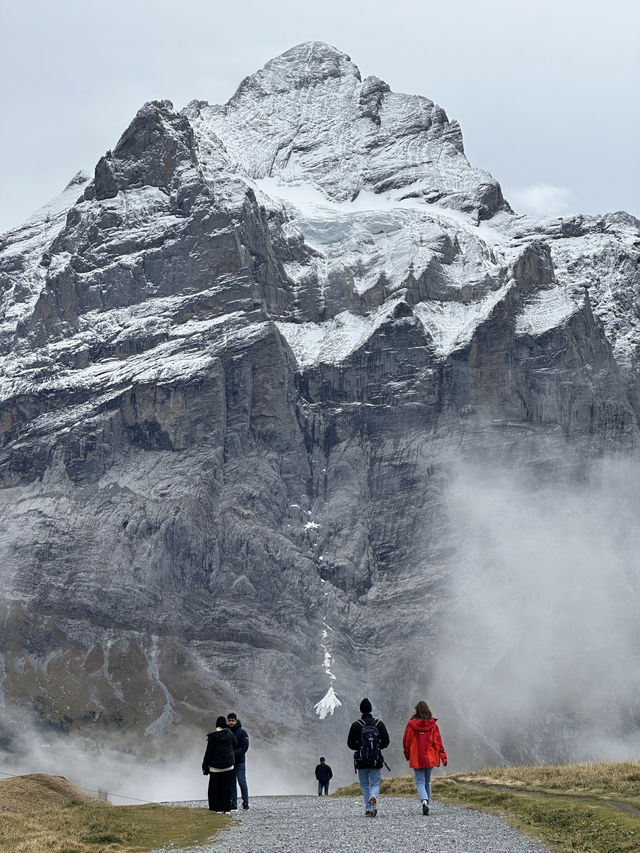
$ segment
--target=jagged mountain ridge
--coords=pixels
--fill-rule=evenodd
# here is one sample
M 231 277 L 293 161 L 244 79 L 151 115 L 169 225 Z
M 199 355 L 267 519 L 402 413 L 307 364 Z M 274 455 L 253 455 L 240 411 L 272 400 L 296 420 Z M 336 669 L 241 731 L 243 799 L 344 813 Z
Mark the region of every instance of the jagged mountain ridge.
M 348 56 L 319 42 L 296 47 L 269 62 L 262 70 L 244 80 L 231 100 L 223 108 L 193 101 L 185 111 L 200 138 L 218 137 L 245 174 L 256 179 L 270 177 L 290 182 L 309 182 L 334 201 L 353 201 L 365 189 L 378 194 L 394 190 L 399 198 L 419 198 L 487 218 L 500 209 L 508 209 L 497 182 L 486 172 L 472 168 L 465 157 L 459 123 L 449 122 L 444 110 L 426 98 L 393 93 L 387 83 L 372 76 L 362 81 L 359 70 Z
M 482 454 L 532 467 L 568 468 L 605 451 L 638 447 L 638 222 L 626 214 L 539 220 L 513 215 L 493 177 L 467 164 L 458 125 L 426 98 L 394 94 L 377 78 L 364 79 L 346 54 L 313 42 L 293 49 L 247 79 L 223 108 L 194 101 L 179 114 L 168 101 L 146 104 L 91 178 L 78 175 L 59 200 L 2 239 L 0 273 L 3 288 L 0 468 L 5 575 L 3 696 L 13 707 L 33 698 L 43 720 L 85 731 L 169 732 L 180 722 L 203 724 L 213 703 L 241 703 L 256 729 L 265 715 L 283 731 L 300 724 L 331 685 L 348 708 L 361 692 L 377 691 L 389 716 L 407 703 L 390 685 L 402 683 L 407 694 L 429 688 L 434 663 L 411 653 L 427 609 L 429 638 L 440 632 L 436 603 L 446 599 L 453 552 L 443 495 L 450 457 Z M 320 740 L 341 726 L 340 709 L 317 729 Z

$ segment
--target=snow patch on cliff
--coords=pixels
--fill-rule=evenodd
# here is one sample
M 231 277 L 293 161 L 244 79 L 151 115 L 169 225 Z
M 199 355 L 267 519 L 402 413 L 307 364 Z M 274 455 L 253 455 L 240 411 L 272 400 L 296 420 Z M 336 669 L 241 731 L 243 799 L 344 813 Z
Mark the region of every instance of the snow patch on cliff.
M 322 720 L 326 719 L 328 715 L 333 715 L 336 709 L 342 705 L 342 703 L 337 696 L 332 686 L 330 686 L 326 693 L 319 702 L 315 704 L 314 708 L 316 715 Z
M 576 301 L 576 297 L 561 286 L 550 290 L 542 290 L 528 303 L 516 319 L 516 335 L 528 334 L 538 336 L 551 329 L 559 327 L 570 317 L 579 310 L 584 301 L 580 302 Z
M 300 367 L 304 368 L 320 363 L 339 364 L 367 342 L 381 325 L 391 319 L 395 307 L 403 300 L 399 295 L 365 316 L 355 315 L 346 310 L 323 324 L 310 322 L 304 323 L 277 322 L 276 325 L 293 351 Z M 415 304 L 411 309 L 432 340 L 434 353 L 437 358 L 444 358 L 470 342 L 477 327 L 488 318 L 495 307 L 505 296 L 514 282 L 509 282 L 482 299 L 469 302 L 431 300 Z M 530 313 L 536 314 L 533 306 Z
M 517 252 L 499 231 L 486 225 L 480 227 L 465 213 L 436 206 L 415 198 L 403 199 L 401 189 L 379 194 L 364 189 L 352 201 L 336 201 L 308 183 L 285 185 L 272 177 L 255 181 L 259 201 L 267 206 L 282 205 L 289 220 L 285 228 L 290 237 L 297 233 L 314 252 L 304 264 L 297 261 L 284 264 L 287 274 L 299 290 L 307 289 L 316 282 L 321 300 L 341 286 L 350 287 L 357 298 L 376 286 L 386 295 L 394 294 L 410 283 L 422 280 L 421 288 L 431 287 L 433 291 L 471 289 L 474 300 L 484 297 L 487 280 L 499 278 Z M 302 350 L 301 365 L 314 362 L 341 360 L 343 347 L 335 347 L 337 329 L 321 330 L 305 323 L 304 333 L 291 332 L 300 346 L 291 345 L 295 351 Z M 357 337 L 356 328 L 363 328 L 367 323 L 350 320 L 351 332 Z M 346 341 L 344 316 L 337 323 L 340 337 Z M 319 348 L 336 349 L 335 355 L 317 352 Z M 434 337 L 449 340 L 448 328 Z M 376 326 L 375 316 L 369 322 L 372 332 Z M 357 344 L 347 347 L 347 354 L 355 348 Z M 432 321 L 438 316 L 434 310 Z
M 24 223 L 0 236 L 0 270 L 7 263 L 10 283 L 0 298 L 0 333 L 12 334 L 19 320 L 31 312 L 46 282 L 47 270 L 41 263 L 43 256 L 65 225 L 67 213 L 82 194 L 90 179 L 86 174 L 79 172 L 62 192 L 33 213 Z M 16 266 L 20 273 L 16 275 Z
M 444 358 L 452 352 L 466 345 L 470 342 L 477 327 L 488 318 L 496 305 L 501 301 L 512 286 L 512 281 L 477 302 L 464 303 L 451 301 L 431 301 L 418 303 L 413 307 L 413 311 L 433 340 L 434 346 L 434 353 L 437 357 Z
M 390 318 L 394 308 L 401 299 L 389 300 L 382 306 L 366 316 L 355 315 L 348 311 L 344 311 L 325 323 L 319 324 L 311 322 L 304 323 L 276 322 L 277 327 L 293 351 L 300 366 L 306 367 L 319 363 L 340 363 L 366 342 L 381 325 Z

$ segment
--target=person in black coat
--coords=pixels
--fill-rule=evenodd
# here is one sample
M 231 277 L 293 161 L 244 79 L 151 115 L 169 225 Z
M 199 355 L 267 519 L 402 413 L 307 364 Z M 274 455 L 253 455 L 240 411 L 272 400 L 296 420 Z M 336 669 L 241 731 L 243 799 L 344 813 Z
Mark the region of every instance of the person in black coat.
M 233 734 L 227 726 L 225 717 L 221 716 L 216 719 L 216 730 L 207 734 L 207 745 L 202 764 L 203 774 L 209 776 L 208 794 L 209 810 L 221 813 L 230 811 L 231 807 L 232 785 L 235 786 L 234 749 L 236 745 L 236 740 Z
M 315 776 L 318 781 L 318 795 L 321 796 L 324 790 L 325 795 L 328 795 L 329 780 L 332 778 L 332 771 L 330 766 L 325 761 L 325 757 L 320 757 L 319 762 L 315 769 Z
M 350 728 L 347 741 L 348 748 L 354 751 L 354 764 L 357 771 L 365 807 L 365 817 L 376 817 L 381 777 L 381 771 L 384 761 L 381 750 L 389 746 L 390 739 L 385 724 L 372 716 L 372 705 L 366 697 L 360 704 L 361 718 L 355 721 Z M 366 761 L 361 757 L 362 731 L 365 726 L 377 728 L 378 738 L 378 753 L 373 761 Z

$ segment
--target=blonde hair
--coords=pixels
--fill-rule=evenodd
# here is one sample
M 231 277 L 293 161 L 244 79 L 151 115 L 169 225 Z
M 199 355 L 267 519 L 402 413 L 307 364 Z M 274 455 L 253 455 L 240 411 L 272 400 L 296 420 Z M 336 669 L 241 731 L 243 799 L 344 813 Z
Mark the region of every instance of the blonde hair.
M 416 704 L 415 708 L 415 712 L 411 719 L 429 720 L 433 718 L 432 713 L 427 703 L 421 700 Z

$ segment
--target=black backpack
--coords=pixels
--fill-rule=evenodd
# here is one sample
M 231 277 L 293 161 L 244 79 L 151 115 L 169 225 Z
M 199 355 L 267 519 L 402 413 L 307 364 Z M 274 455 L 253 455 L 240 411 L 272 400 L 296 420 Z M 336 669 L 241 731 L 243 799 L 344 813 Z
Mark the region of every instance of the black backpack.
M 357 767 L 362 768 L 379 768 L 383 766 L 383 759 L 379 744 L 380 736 L 377 726 L 378 720 L 376 720 L 372 723 L 367 723 L 363 720 L 358 720 L 361 726 L 360 739 L 360 748 L 355 756 L 355 762 Z

